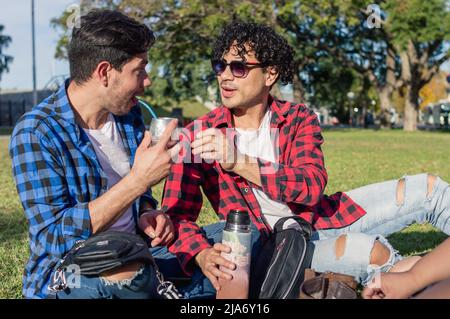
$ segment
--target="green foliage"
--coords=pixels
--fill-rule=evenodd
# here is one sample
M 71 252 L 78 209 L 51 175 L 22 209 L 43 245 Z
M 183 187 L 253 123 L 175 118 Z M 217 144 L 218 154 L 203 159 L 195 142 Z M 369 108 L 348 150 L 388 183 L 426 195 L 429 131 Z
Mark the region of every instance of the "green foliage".
M 4 29 L 4 25 L 0 25 L 0 79 L 1 81 L 1 76 L 4 71 L 8 72 L 10 63 L 12 63 L 13 59 L 14 58 L 10 56 L 3 53 L 3 50 L 8 47 L 12 40 L 10 36 L 4 35 L 2 34 Z
M 411 40 L 417 44 L 424 43 L 433 42 L 437 40 L 450 40 L 450 13 L 448 9 L 448 0 L 426 0 L 428 1 L 412 0 L 405 1 L 397 0 L 390 0 L 385 3 L 384 7 L 388 13 L 386 26 L 392 35 L 395 43 L 403 47 Z
M 293 87 L 295 99 L 302 99 L 307 92 L 312 102 L 317 105 L 328 105 L 343 114 L 348 104 L 342 92 L 349 87 L 361 87 L 361 93 L 367 96 L 361 100 L 371 100 L 373 92 L 379 93 L 388 86 L 391 92 L 403 85 L 412 85 L 410 81 L 401 78 L 402 63 L 400 56 L 406 44 L 411 42 L 416 50 L 416 63 L 411 69 L 417 72 L 408 77 L 420 79 L 412 89 L 413 95 L 434 75 L 439 66 L 450 54 L 444 50 L 450 35 L 450 14 L 446 7 L 448 0 L 432 0 L 428 1 L 412 0 L 311 0 L 307 1 L 295 0 L 265 1 L 185 0 L 148 1 L 144 0 L 82 0 L 83 12 L 94 6 L 116 8 L 148 24 L 159 38 L 150 52 L 152 86 L 146 93 L 153 105 L 167 106 L 198 96 L 208 100 L 208 88 L 216 83 L 209 64 L 212 43 L 222 27 L 234 19 L 264 23 L 270 25 L 286 38 L 295 49 L 298 68 Z M 57 57 L 65 57 L 68 40 L 67 29 L 64 23 L 68 13 L 64 13 L 61 17 L 54 19 L 54 26 L 63 31 L 57 50 Z M 366 21 L 373 12 L 368 11 L 368 5 L 379 4 L 382 11 L 381 28 L 368 28 Z M 370 88 L 364 87 L 364 78 L 369 81 Z M 322 77 L 326 73 L 330 74 L 329 79 Z M 345 79 L 352 83 L 341 84 Z M 392 63 L 387 62 L 389 58 L 393 59 Z

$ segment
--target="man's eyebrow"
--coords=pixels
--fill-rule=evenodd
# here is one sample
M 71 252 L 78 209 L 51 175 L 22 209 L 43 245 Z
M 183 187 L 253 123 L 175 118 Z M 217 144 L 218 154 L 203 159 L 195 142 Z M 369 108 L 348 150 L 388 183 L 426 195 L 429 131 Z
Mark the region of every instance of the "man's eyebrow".
M 141 63 L 139 64 L 144 66 L 148 64 L 149 62 L 146 58 L 145 60 L 143 60 L 140 62 Z

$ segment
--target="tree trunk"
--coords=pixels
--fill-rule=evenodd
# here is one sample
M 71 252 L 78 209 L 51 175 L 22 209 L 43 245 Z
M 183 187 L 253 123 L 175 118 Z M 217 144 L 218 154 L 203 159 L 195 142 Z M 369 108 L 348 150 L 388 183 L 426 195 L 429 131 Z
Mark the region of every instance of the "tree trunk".
M 364 128 L 368 128 L 368 124 L 366 118 L 367 120 L 367 107 L 365 104 L 362 108 L 362 110 L 360 120 L 360 125 L 364 127 Z
M 299 76 L 298 73 L 295 73 L 293 81 L 293 92 L 294 102 L 297 103 L 303 103 L 307 102 L 304 100 L 304 89 Z
M 416 131 L 417 129 L 418 111 L 419 107 L 417 90 L 413 87 L 407 87 L 406 90 L 405 108 L 404 115 L 404 131 Z
M 390 110 L 388 109 L 392 106 L 391 103 L 391 90 L 385 86 L 385 87 L 382 88 L 377 90 L 378 92 L 379 97 L 380 101 L 380 106 L 381 110 Z
M 381 88 L 377 88 L 378 95 L 380 100 L 380 124 L 382 128 L 389 128 L 390 126 L 391 117 L 390 110 L 389 110 L 391 106 L 391 91 L 392 91 L 388 86 L 384 86 Z
M 396 78 L 395 77 L 395 53 L 392 49 L 388 49 L 386 57 L 386 67 L 387 65 L 386 74 L 386 82 L 382 85 L 378 84 L 377 88 L 377 92 L 379 97 L 380 103 L 380 124 L 382 128 L 387 128 L 391 127 L 391 118 L 392 116 L 390 110 L 392 106 L 392 101 L 391 101 L 393 89 L 395 85 Z M 373 76 L 373 80 L 377 80 L 374 74 Z
M 416 55 L 415 51 L 414 46 L 411 41 L 409 41 L 407 51 L 403 50 L 400 54 L 401 64 L 401 78 L 403 83 L 405 95 L 406 96 L 405 103 L 404 118 L 403 125 L 404 131 L 417 131 L 418 101 L 418 90 L 417 79 L 415 79 L 413 75 L 413 71 L 412 67 L 415 60 Z

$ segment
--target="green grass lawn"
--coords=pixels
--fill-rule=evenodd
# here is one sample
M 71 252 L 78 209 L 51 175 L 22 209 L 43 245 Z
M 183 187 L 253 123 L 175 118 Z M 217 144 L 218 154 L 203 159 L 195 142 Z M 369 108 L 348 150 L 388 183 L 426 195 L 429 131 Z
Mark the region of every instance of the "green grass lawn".
M 329 178 L 327 193 L 348 190 L 371 183 L 398 178 L 405 174 L 415 174 L 423 172 L 427 172 L 439 175 L 445 180 L 450 181 L 450 134 L 421 132 L 413 133 L 405 133 L 401 131 L 382 131 L 342 130 L 342 131 L 324 131 L 325 142 L 323 147 Z M 8 139 L 0 136 L 0 293 L 0 298 L 21 298 L 21 277 L 24 265 L 28 256 L 27 223 L 17 196 L 14 184 L 12 179 L 10 162 L 7 150 Z M 427 252 L 447 237 L 428 225 L 413 225 L 400 232 L 389 237 L 394 246 L 402 253 L 407 255 Z M 210 223 L 217 220 L 209 203 L 205 203 L 200 216 L 200 224 Z M 160 200 L 163 185 L 158 185 L 154 190 L 156 197 Z

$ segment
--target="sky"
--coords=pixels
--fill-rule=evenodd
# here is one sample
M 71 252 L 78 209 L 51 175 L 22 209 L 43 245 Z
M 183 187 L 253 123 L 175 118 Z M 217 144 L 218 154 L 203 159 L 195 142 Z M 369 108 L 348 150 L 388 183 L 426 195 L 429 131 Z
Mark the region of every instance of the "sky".
M 12 41 L 10 45 L 3 53 L 13 56 L 14 60 L 10 67 L 9 73 L 3 73 L 0 85 L 0 90 L 7 90 L 18 89 L 23 90 L 32 89 L 32 73 L 31 18 L 31 0 L 0 0 L 0 22 L 5 28 L 3 33 L 12 37 Z M 72 5 L 81 2 L 78 0 L 35 0 L 36 40 L 37 89 L 42 89 L 54 75 L 69 75 L 69 69 L 68 62 L 54 59 L 54 55 L 58 38 L 58 32 L 50 26 L 50 20 L 61 15 L 64 11 Z M 450 61 L 443 66 L 444 70 L 450 73 Z
M 10 67 L 10 72 L 2 74 L 0 85 L 0 90 L 22 89 L 20 90 L 32 89 L 33 85 L 32 78 L 32 57 L 31 14 L 31 0 L 0 0 L 0 24 L 5 26 L 3 33 L 12 37 L 12 41 L 4 53 L 13 56 L 14 60 Z M 67 61 L 56 60 L 54 57 L 58 36 L 58 32 L 50 26 L 50 20 L 61 15 L 71 4 L 80 3 L 76 0 L 35 0 L 36 48 L 37 89 L 43 88 L 53 75 L 65 75 L 69 74 L 69 67 Z

